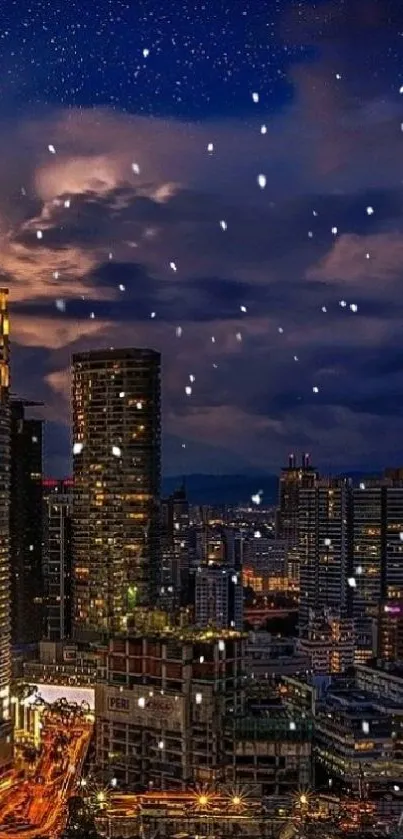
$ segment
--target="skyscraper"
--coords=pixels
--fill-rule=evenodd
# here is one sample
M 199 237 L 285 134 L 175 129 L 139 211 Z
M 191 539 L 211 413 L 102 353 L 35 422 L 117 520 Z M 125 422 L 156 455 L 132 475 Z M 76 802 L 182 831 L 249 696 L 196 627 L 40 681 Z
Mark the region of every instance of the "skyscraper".
M 318 473 L 315 468 L 310 465 L 310 454 L 303 454 L 301 466 L 297 466 L 295 455 L 290 453 L 288 467 L 284 467 L 281 471 L 279 483 L 279 501 L 277 513 L 276 532 L 277 538 L 282 539 L 291 546 L 298 544 L 299 508 L 299 490 L 314 487 L 318 477 Z
M 299 540 L 300 562 L 300 627 L 302 631 L 309 623 L 312 617 L 327 610 L 346 618 L 351 613 L 351 588 L 348 583 L 351 570 L 352 552 L 351 547 L 351 513 L 352 489 L 348 481 L 343 479 L 323 480 L 314 488 L 301 489 L 299 497 Z
M 11 760 L 10 730 L 8 721 L 10 716 L 9 703 L 11 668 L 10 633 L 10 583 L 9 550 L 10 462 L 10 424 L 9 401 L 9 329 L 8 306 L 8 290 L 0 288 L 0 770 L 6 767 Z
M 130 626 L 130 619 L 137 605 L 153 605 L 157 598 L 160 570 L 159 509 L 161 458 L 160 353 L 147 349 L 116 349 L 87 352 L 73 356 L 73 432 L 74 480 L 73 503 L 73 592 L 75 633 L 78 638 L 91 638 L 103 633 L 122 631 Z
M 186 487 L 182 486 L 162 502 L 161 508 L 162 516 L 163 565 L 164 577 L 163 583 L 165 598 L 167 588 L 172 590 L 172 601 L 177 605 L 186 605 L 189 601 L 189 505 L 186 495 Z M 166 598 L 168 603 L 170 598 Z
M 72 506 L 73 499 L 72 492 L 72 481 L 47 480 L 43 482 L 45 519 L 44 524 L 44 591 L 46 634 L 47 638 L 52 641 L 63 640 L 71 637 L 72 627 Z
M 12 399 L 10 404 L 11 412 L 10 531 L 11 605 L 11 625 L 12 643 L 17 644 L 24 644 L 38 641 L 42 638 L 44 629 L 43 607 L 42 544 L 43 540 L 42 475 L 43 470 L 42 443 L 43 420 L 26 416 L 26 408 L 35 406 L 39 403 L 16 399 Z

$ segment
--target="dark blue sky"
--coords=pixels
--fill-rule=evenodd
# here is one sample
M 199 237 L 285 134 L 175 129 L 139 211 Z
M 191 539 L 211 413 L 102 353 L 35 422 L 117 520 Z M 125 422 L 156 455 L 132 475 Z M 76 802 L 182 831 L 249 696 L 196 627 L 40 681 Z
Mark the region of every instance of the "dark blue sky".
M 403 72 L 402 68 L 403 12 L 400 3 L 357 0 L 342 2 L 237 2 L 99 1 L 91 3 L 3 0 L 0 37 L 0 230 L 3 282 L 11 287 L 13 340 L 13 389 L 28 397 L 45 399 L 48 424 L 46 451 L 49 472 L 67 473 L 71 448 L 68 428 L 69 358 L 76 349 L 139 343 L 161 349 L 164 357 L 164 459 L 166 472 L 275 470 L 291 448 L 312 450 L 315 462 L 325 468 L 377 467 L 402 461 L 401 373 L 402 293 Z

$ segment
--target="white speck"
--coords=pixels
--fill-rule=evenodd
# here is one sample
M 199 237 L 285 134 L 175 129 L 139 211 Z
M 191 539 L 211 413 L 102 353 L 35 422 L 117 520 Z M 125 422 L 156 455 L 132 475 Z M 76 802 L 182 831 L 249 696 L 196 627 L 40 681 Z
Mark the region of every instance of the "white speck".
M 327 310 L 326 306 L 322 306 L 322 309 L 321 307 L 322 312 L 326 313 L 327 311 Z
M 324 542 L 325 546 L 329 547 L 331 544 L 331 539 L 329 538 L 325 538 Z
M 95 313 L 93 312 L 90 313 L 90 318 L 93 319 L 95 319 Z
M 185 391 L 186 395 L 190 396 L 192 393 L 192 388 L 190 386 L 186 386 L 185 389 Z
M 178 338 L 182 336 L 182 331 L 183 331 L 181 326 L 177 326 L 176 329 L 176 335 Z
M 214 364 L 212 365 L 214 369 L 218 369 L 218 365 L 216 363 L 212 363 Z
M 190 374 L 189 377 L 190 382 L 193 383 L 195 382 L 195 376 L 192 374 Z
M 369 206 L 366 209 L 367 215 L 369 215 L 369 216 L 374 214 L 374 210 L 373 207 Z
M 109 252 L 108 256 L 109 260 L 112 260 L 113 258 L 113 253 L 111 252 Z
M 312 231 L 308 231 L 308 236 L 309 238 L 313 238 L 313 233 Z
M 121 292 L 125 291 L 125 286 L 123 284 L 119 284 L 119 289 Z
M 365 490 L 366 486 L 364 482 L 360 482 L 359 487 L 360 490 Z
M 195 698 L 196 704 L 201 704 L 202 702 L 202 693 L 198 692 L 195 694 Z
M 263 135 L 267 133 L 267 126 L 263 124 L 262 126 L 261 124 L 261 128 L 260 131 L 262 135 L 263 133 Z
M 62 299 L 57 299 L 55 304 L 57 309 L 60 311 L 65 311 L 66 307 L 65 301 Z
M 53 273 L 53 277 L 56 279 L 60 278 L 59 277 L 59 273 L 58 271 L 54 271 Z
M 313 388 L 312 389 L 315 394 L 317 394 L 319 392 L 319 388 L 317 386 L 313 386 Z
M 219 225 L 220 223 L 220 226 L 223 231 L 227 230 L 227 222 L 224 220 L 220 220 Z
M 177 267 L 175 262 L 171 261 L 169 264 L 171 269 L 175 272 L 177 271 Z
M 355 577 L 349 577 L 347 583 L 348 581 L 348 585 L 352 588 L 356 588 L 356 581 Z
M 136 404 L 136 408 L 139 410 L 143 409 L 142 408 L 142 402 L 138 401 Z
M 354 303 L 353 303 L 351 304 L 350 305 L 350 310 L 355 313 L 358 311 L 358 305 Z
M 152 319 L 156 317 L 156 312 L 151 312 L 151 315 L 150 316 Z
M 37 230 L 36 235 L 37 239 L 42 239 L 43 237 L 43 232 L 41 230 Z
M 137 703 L 139 707 L 143 708 L 145 707 L 145 703 L 146 701 L 144 697 L 139 697 L 138 702 L 139 703 Z
M 251 501 L 257 505 L 260 505 L 262 500 L 263 491 L 261 490 L 258 491 L 258 492 L 251 496 Z
M 283 334 L 284 330 L 282 327 L 278 327 L 278 332 L 281 334 Z
M 259 93 L 255 92 L 253 92 L 252 95 L 252 99 L 254 103 L 258 103 L 259 101 Z
M 83 443 L 81 442 L 75 442 L 73 446 L 73 454 L 75 454 L 76 455 L 81 453 L 83 449 Z
M 120 399 L 121 398 L 124 398 L 125 396 L 125 392 L 123 391 L 122 390 L 119 394 Z
M 241 312 L 246 313 L 247 311 L 247 310 L 246 306 L 242 305 L 240 307 Z
M 363 569 L 361 565 L 359 565 L 356 569 L 356 574 L 358 575 L 362 575 L 363 571 Z
M 215 343 L 215 339 L 216 340 L 214 336 L 211 336 L 211 342 L 214 343 Z
M 164 741 L 162 740 L 161 739 L 158 743 L 158 748 L 161 750 L 165 749 L 164 748 Z
M 261 538 L 261 532 L 258 530 L 254 532 L 254 538 L 258 538 L 257 539 Z
M 138 164 L 134 162 L 133 164 L 132 162 L 132 169 L 133 173 L 139 175 L 140 173 L 140 168 Z
M 295 731 L 296 729 L 296 723 L 294 721 L 290 721 L 289 724 L 289 730 L 291 731 Z
M 258 184 L 261 189 L 264 189 L 266 186 L 266 181 L 267 183 L 266 176 L 263 174 L 259 174 L 257 180 Z
M 370 729 L 369 722 L 365 721 L 363 721 L 362 724 L 362 729 L 363 733 L 368 734 Z
M 70 208 L 71 204 L 71 203 L 70 199 L 66 199 L 64 202 L 64 207 L 66 208 Z
M 149 56 L 150 52 L 150 50 L 146 48 L 144 48 L 143 51 L 143 57 L 146 58 Z
M 400 88 L 399 93 L 402 94 L 403 94 L 403 84 Z
M 293 356 L 294 361 L 298 362 L 299 360 L 298 356 L 296 355 Z
M 366 259 L 370 259 L 370 253 L 366 253 Z
M 403 532 L 399 532 L 399 537 L 400 541 L 403 541 Z
M 342 76 L 341 78 L 341 74 L 337 73 L 336 74 L 336 78 L 337 80 L 341 80 Z
M 214 144 L 211 142 L 210 142 L 207 147 L 207 151 L 210 153 L 212 153 L 214 150 Z
M 345 308 L 347 306 L 347 302 L 345 300 L 341 300 L 340 302 L 339 300 L 339 305 L 343 308 Z
M 318 216 L 318 214 L 316 210 L 313 210 L 313 216 L 316 217 Z
M 56 154 L 56 150 L 53 144 L 49 144 L 48 147 L 49 152 L 52 154 Z
M 114 456 L 119 457 L 121 456 L 121 448 L 115 445 L 113 446 L 112 447 L 112 453 Z
M 338 231 L 338 228 L 336 227 L 332 227 L 331 231 L 333 235 L 337 235 Z
M 236 333 L 236 338 L 238 342 L 241 342 L 242 340 L 242 334 L 239 332 Z

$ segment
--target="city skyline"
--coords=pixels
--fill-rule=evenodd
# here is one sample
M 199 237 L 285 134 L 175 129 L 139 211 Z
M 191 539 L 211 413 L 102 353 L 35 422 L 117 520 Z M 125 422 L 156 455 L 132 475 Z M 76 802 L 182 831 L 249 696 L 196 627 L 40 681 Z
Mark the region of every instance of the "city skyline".
M 1 95 L 3 117 L 0 147 L 2 280 L 9 286 L 13 326 L 12 387 L 20 396 L 44 400 L 47 424 L 46 471 L 59 477 L 70 473 L 71 439 L 67 423 L 70 357 L 73 352 L 111 346 L 151 346 L 164 358 L 164 473 L 277 471 L 290 449 L 314 451 L 316 464 L 334 469 L 376 467 L 401 460 L 400 375 L 401 154 L 401 108 L 399 52 L 402 11 L 395 5 L 387 11 L 377 2 L 305 4 L 299 11 L 285 0 L 272 4 L 264 15 L 257 4 L 236 8 L 180 3 L 174 9 L 148 0 L 139 16 L 126 4 L 98 3 L 96 14 L 72 15 L 49 7 L 30 18 L 23 3 L 19 18 L 11 1 L 6 1 L 10 22 L 1 43 L 8 70 Z M 46 60 L 61 70 L 50 76 Z

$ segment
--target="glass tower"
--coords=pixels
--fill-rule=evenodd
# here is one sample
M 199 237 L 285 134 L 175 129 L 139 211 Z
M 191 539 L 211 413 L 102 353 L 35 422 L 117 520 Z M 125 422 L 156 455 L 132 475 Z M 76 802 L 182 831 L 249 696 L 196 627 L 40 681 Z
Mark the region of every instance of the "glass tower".
M 161 465 L 161 361 L 159 353 L 148 349 L 114 349 L 73 355 L 73 451 L 74 473 L 73 508 L 73 574 L 74 630 L 77 638 L 88 639 L 101 634 L 124 631 L 130 627 L 136 607 L 154 605 L 158 595 L 160 567 L 159 508 Z

